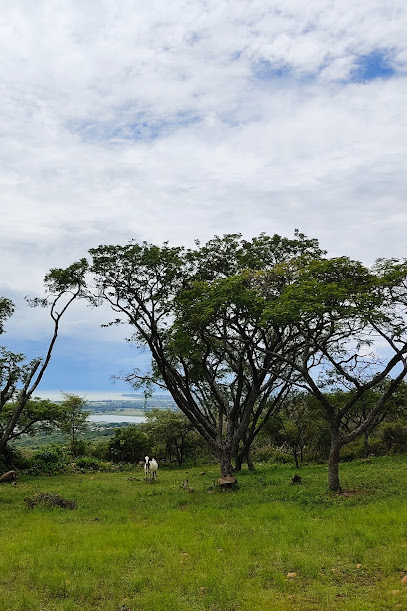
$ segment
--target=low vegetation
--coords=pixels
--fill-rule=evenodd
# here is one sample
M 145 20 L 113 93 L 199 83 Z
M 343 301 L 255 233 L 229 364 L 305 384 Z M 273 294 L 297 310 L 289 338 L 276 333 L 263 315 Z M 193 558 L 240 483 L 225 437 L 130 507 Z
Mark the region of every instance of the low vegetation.
M 342 464 L 343 493 L 339 494 L 327 491 L 325 465 L 302 466 L 301 471 L 302 485 L 292 486 L 293 465 L 259 464 L 255 473 L 241 470 L 238 491 L 220 493 L 217 488 L 218 466 L 168 469 L 160 467 L 158 482 L 145 483 L 142 469 L 115 472 L 85 471 L 54 476 L 19 475 L 17 485 L 3 484 L 0 488 L 0 534 L 2 545 L 0 560 L 0 608 L 8 611 L 69 610 L 183 610 L 240 611 L 304 609 L 308 611 L 324 609 L 360 611 L 407 608 L 407 530 L 407 459 L 402 457 L 382 457 Z M 76 503 L 75 511 L 42 502 L 35 503 L 32 509 L 27 508 L 26 499 L 64 498 Z

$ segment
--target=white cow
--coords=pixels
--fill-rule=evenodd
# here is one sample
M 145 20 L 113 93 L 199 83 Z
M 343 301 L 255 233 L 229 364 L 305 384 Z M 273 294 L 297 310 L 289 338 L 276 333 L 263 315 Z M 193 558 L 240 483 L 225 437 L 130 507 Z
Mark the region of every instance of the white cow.
M 153 458 L 151 459 L 147 456 L 146 455 L 144 462 L 145 479 L 150 481 L 156 479 L 157 477 L 158 464 L 156 460 Z

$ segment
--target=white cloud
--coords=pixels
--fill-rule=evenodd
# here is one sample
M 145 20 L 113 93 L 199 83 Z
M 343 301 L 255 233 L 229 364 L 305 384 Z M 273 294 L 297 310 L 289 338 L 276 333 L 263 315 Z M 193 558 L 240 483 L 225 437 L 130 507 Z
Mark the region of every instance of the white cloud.
M 276 2 L 215 0 L 173 3 L 101 0 L 67 3 L 26 1 L 4 5 L 0 19 L 0 49 L 2 60 L 0 87 L 0 186 L 2 202 L 0 293 L 12 296 L 40 292 L 42 278 L 50 267 L 67 265 L 98 243 L 125 242 L 131 238 L 191 244 L 194 238 L 206 239 L 215 234 L 242 231 L 247 238 L 262 231 L 291 235 L 295 227 L 320 240 L 331 254 L 345 254 L 371 263 L 378 256 L 404 256 L 407 132 L 406 121 L 407 10 L 401 0 L 386 3 L 376 0 L 325 2 L 321 0 Z M 388 78 L 354 80 L 355 69 L 368 58 L 384 65 Z M 31 327 L 22 314 L 20 330 Z

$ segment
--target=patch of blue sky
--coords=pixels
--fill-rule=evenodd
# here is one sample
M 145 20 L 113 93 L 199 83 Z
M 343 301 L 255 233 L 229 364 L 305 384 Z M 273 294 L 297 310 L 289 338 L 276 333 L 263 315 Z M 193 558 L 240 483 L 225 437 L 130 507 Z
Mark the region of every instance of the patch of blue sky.
M 144 372 L 149 369 L 151 357 L 149 352 L 134 348 L 132 344 L 124 341 L 105 344 L 103 340 L 85 345 L 76 339 L 65 336 L 58 339 L 51 359 L 40 385 L 40 389 L 56 389 L 67 391 L 74 389 L 83 391 L 95 389 L 102 389 L 115 391 L 121 388 L 126 392 L 131 392 L 131 387 L 126 383 L 118 380 L 113 384 L 112 377 L 121 372 L 127 373 L 136 367 Z M 15 338 L 8 343 L 8 350 L 26 355 L 26 362 L 45 355 L 49 344 L 42 340 L 33 341 Z
M 368 54 L 360 56 L 355 63 L 355 66 L 351 72 L 349 80 L 352 82 L 368 82 L 378 78 L 385 79 L 392 77 L 395 73 L 395 69 L 391 64 L 391 59 L 388 51 L 382 50 L 376 50 Z
M 367 82 L 377 79 L 388 79 L 395 75 L 396 71 L 392 63 L 392 55 L 390 50 L 377 49 L 368 54 L 358 56 L 355 60 L 353 69 L 346 80 L 348 82 Z M 327 64 L 320 66 L 316 72 L 302 70 L 299 75 L 289 65 L 281 64 L 273 64 L 266 60 L 258 60 L 252 67 L 252 77 L 259 83 L 279 82 L 298 80 L 303 84 L 312 81 L 318 77 L 320 70 L 327 67 Z
M 176 113 L 166 118 L 153 117 L 145 113 L 138 113 L 131 115 L 125 113 L 126 117 L 123 117 L 119 110 L 116 114 L 116 119 L 105 121 L 70 122 L 67 126 L 69 130 L 79 134 L 84 141 L 93 142 L 147 141 L 151 141 L 168 135 L 177 130 L 197 124 L 203 119 L 194 113 L 185 111 Z
M 295 83 L 303 86 L 313 82 L 317 77 L 317 73 L 315 73 L 314 69 L 299 71 L 287 64 L 273 64 L 266 60 L 260 60 L 252 65 L 252 79 L 254 80 L 257 87 L 264 87 L 268 88 L 270 85 L 275 86 L 276 84 L 280 87 L 291 86 Z
M 279 79 L 283 79 L 291 76 L 292 72 L 289 66 L 283 65 L 274 65 L 266 60 L 259 60 L 253 65 L 252 72 L 254 78 L 264 81 Z

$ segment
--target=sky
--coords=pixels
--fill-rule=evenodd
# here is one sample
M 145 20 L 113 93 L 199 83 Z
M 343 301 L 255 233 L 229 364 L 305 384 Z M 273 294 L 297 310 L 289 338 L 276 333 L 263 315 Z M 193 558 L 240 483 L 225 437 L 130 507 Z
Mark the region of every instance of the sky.
M 0 16 L 0 180 L 1 208 L 0 239 L 0 294 L 13 299 L 17 308 L 0 342 L 31 357 L 43 354 L 52 327 L 45 311 L 29 309 L 23 297 L 43 294 L 43 278 L 51 267 L 65 267 L 99 244 L 126 243 L 131 239 L 188 246 L 225 233 L 241 233 L 248 239 L 262 232 L 292 237 L 295 228 L 319 240 L 330 256 L 346 255 L 370 265 L 378 257 L 405 258 L 407 163 L 407 9 L 404 0 L 318 0 L 252 1 L 206 0 L 186 1 L 92 0 L 63 3 L 56 0 L 21 0 L 3 5 Z M 120 382 L 113 385 L 110 376 L 147 365 L 148 355 L 125 343 L 126 329 L 102 329 L 103 313 L 76 305 L 63 322 L 59 342 L 39 390 L 127 392 L 129 388 Z

